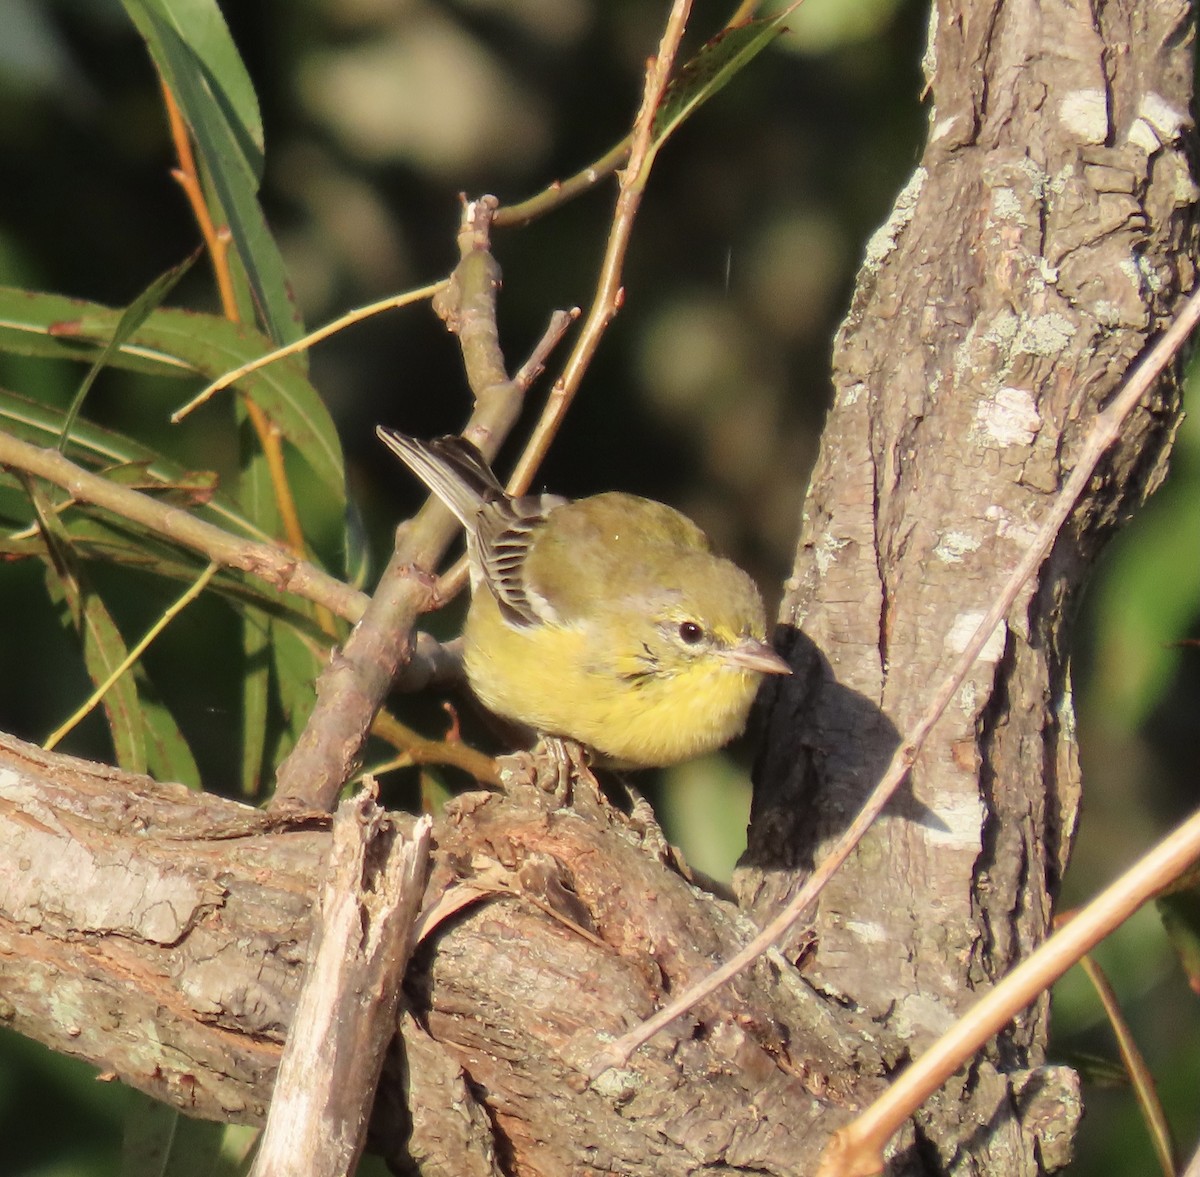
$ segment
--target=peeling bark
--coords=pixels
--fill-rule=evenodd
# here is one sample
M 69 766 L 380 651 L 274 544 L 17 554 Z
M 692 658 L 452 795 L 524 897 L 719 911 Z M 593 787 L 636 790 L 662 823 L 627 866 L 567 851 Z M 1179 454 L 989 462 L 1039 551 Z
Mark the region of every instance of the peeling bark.
M 524 801 L 469 793 L 454 803 L 434 830 L 434 869 L 426 901 L 436 916 L 409 968 L 400 1049 L 388 1064 L 373 1126 L 375 1142 L 400 1169 L 420 1161 L 420 1172 L 622 1173 L 791 1172 L 810 1167 L 825 1133 L 878 1084 L 843 1084 L 860 1046 L 783 961 L 768 961 L 590 1088 L 579 1070 L 607 1035 L 617 1035 L 739 946 L 752 930 L 736 909 L 693 887 L 644 842 L 641 827 L 597 798 L 577 798 L 574 809 L 553 809 L 541 795 Z M 278 819 L 235 803 L 47 753 L 0 736 L 0 844 L 15 848 L 15 869 L 0 873 L 0 987 L 5 1023 L 196 1116 L 261 1124 L 304 970 L 313 904 L 328 863 L 329 819 Z M 70 887 L 57 865 L 66 861 L 76 884 Z M 118 889 L 97 882 L 108 877 L 128 880 Z

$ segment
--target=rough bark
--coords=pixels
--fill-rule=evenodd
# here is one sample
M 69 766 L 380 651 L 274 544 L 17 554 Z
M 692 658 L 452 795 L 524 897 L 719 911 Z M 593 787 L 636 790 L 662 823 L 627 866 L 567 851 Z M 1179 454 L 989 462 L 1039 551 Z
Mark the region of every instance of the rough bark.
M 657 854 L 637 822 L 586 794 L 567 810 L 527 788 L 524 802 L 490 794 L 467 794 L 436 825 L 427 933 L 408 972 L 401 1047 L 390 1061 L 376 1111 L 375 1144 L 397 1164 L 426 1174 L 611 1172 L 661 1174 L 807 1171 L 824 1137 L 878 1082 L 845 1086 L 839 1076 L 857 1074 L 860 1044 L 781 962 L 767 962 L 590 1088 L 580 1071 L 606 1035 L 617 1035 L 736 948 L 751 930 L 736 909 L 695 888 Z M 228 801 L 47 753 L 0 736 L 0 838 L 8 868 L 0 873 L 0 1016 L 11 1026 L 196 1116 L 260 1124 L 264 1116 L 307 957 L 310 914 L 326 870 L 330 838 L 327 818 L 281 820 Z
M 807 673 L 780 688 L 771 713 L 739 895 L 749 910 L 773 910 L 847 820 L 996 594 L 1066 473 L 1089 420 L 1194 282 L 1196 193 L 1187 152 L 1192 76 L 1190 16 L 1186 3 L 1022 3 L 937 3 L 925 67 L 932 99 L 928 145 L 890 220 L 873 240 L 834 357 L 835 397 L 808 499 L 795 572 L 782 610 Z M 815 941 L 804 975 L 820 992 L 871 1019 L 882 1069 L 894 1067 L 931 1040 L 989 983 L 1044 937 L 1074 830 L 1080 787 L 1072 718 L 1067 649 L 1072 608 L 1104 537 L 1159 482 L 1179 417 L 1178 388 L 1164 381 L 1133 419 L 1058 543 L 938 726 L 901 797 L 826 891 L 810 926 L 796 932 Z M 917 1119 L 916 1145 L 901 1162 L 927 1172 L 1027 1173 L 1049 1162 L 1029 1105 L 1030 1075 L 1049 1106 L 1073 1104 L 1072 1092 L 1042 1071 L 1047 1009 L 1043 1000 Z

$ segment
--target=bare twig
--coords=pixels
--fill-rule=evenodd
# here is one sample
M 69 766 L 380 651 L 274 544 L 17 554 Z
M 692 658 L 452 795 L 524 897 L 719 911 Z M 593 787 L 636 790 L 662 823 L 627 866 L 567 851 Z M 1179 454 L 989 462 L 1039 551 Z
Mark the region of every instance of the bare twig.
M 882 1170 L 884 1146 L 915 1109 L 982 1046 L 1095 945 L 1175 879 L 1200 857 L 1200 815 L 1199 811 L 1159 843 L 1007 975 L 906 1070 L 879 1099 L 850 1124 L 836 1132 L 825 1151 L 817 1177 L 867 1177 Z
M 952 668 L 934 694 L 924 712 L 895 753 L 881 779 L 854 820 L 792 900 L 748 945 L 701 983 L 689 989 L 641 1025 L 597 1053 L 588 1069 L 593 1078 L 607 1068 L 622 1064 L 636 1048 L 753 962 L 797 922 L 868 830 L 907 775 L 929 735 L 962 684 L 999 621 L 1007 614 L 1027 581 L 1044 560 L 1104 453 L 1118 438 L 1122 424 L 1189 337 L 1200 318 L 1200 288 L 1186 300 L 1177 318 L 1143 357 L 1108 406 L 1099 413 L 1085 439 L 1075 467 L 1056 498 L 1046 519 Z
M 171 174 L 186 196 L 210 257 L 224 315 L 232 321 L 239 321 L 239 316 L 231 271 L 228 264 L 230 237 L 227 227 L 217 227 L 213 222 L 201 185 L 187 126 L 171 91 L 166 82 L 160 79 L 160 83 L 171 136 L 180 165 Z
M 364 1143 L 368 1118 L 386 1047 L 395 1033 L 401 983 L 415 938 L 412 931 L 425 889 L 432 821 L 421 816 L 407 838 L 393 827 L 369 787 L 341 806 L 334 818 L 329 871 L 310 947 L 308 967 L 278 1071 L 275 1088 L 252 1177 L 343 1177 L 353 1172 Z
M 630 133 L 602 156 L 565 180 L 556 181 L 534 196 L 515 204 L 499 207 L 493 222 L 500 227 L 523 225 L 557 208 L 594 187 L 618 169 L 628 157 L 632 138 Z
M 634 126 L 628 163 L 621 173 L 620 190 L 597 290 L 574 349 L 553 389 L 509 484 L 514 494 L 526 491 L 556 434 L 605 331 L 622 302 L 621 273 L 635 219 L 647 178 L 647 162 L 651 154 L 654 119 L 666 88 L 690 10 L 690 0 L 675 0 L 657 53 L 648 64 L 642 102 Z
M 1116 994 L 1104 971 L 1090 954 L 1084 954 L 1079 962 L 1096 992 L 1114 1033 L 1122 1062 L 1128 1075 L 1164 1177 L 1175 1177 L 1176 1167 L 1171 1131 L 1152 1074 L 1125 1018 Z M 1055 922 L 1064 926 L 1073 914 Z
M 433 284 L 395 295 L 349 312 L 297 340 L 258 357 L 226 373 L 208 385 L 188 402 L 171 414 L 170 421 L 176 425 L 193 411 L 205 403 L 214 395 L 235 383 L 241 378 L 285 357 L 307 350 L 319 342 L 360 321 L 379 313 L 435 297 L 445 286 L 445 280 Z
M 514 374 L 513 381 L 526 391 L 542 373 L 550 354 L 562 339 L 572 323 L 578 319 L 581 313 L 580 308 L 575 307 L 568 310 L 556 310 L 551 314 L 550 321 L 545 332 L 518 371 Z
M 412 521 L 398 529 L 396 548 L 358 624 L 317 681 L 317 703 L 294 749 L 280 767 L 271 807 L 275 812 L 332 808 L 344 783 L 353 774 L 361 747 L 385 695 L 411 658 L 415 619 L 439 601 L 431 573 L 458 530 L 458 524 L 440 502 L 429 501 Z M 463 431 L 491 458 L 519 415 L 523 390 L 506 376 L 495 323 L 495 301 L 500 275 L 488 248 L 493 197 L 466 203 L 458 239 L 461 260 L 434 306 L 463 344 L 464 361 L 475 399 L 474 411 Z
M 578 307 L 568 311 L 557 310 L 553 313 L 546 331 L 517 373 L 513 377 L 512 383 L 523 395 L 543 371 L 545 362 L 553 348 L 559 343 L 569 327 L 580 315 Z M 465 586 L 469 570 L 469 562 L 465 552 L 439 579 L 436 591 L 437 599 L 444 604 L 450 602 Z
M 633 136 L 632 131 L 600 157 L 565 180 L 556 180 L 540 192 L 518 203 L 499 207 L 492 222 L 498 227 L 522 226 L 552 211 L 594 187 L 622 166 L 629 157 Z M 760 0 L 741 0 L 723 28 L 727 30 L 747 24 L 752 18 Z
M 425 764 L 440 764 L 454 766 L 472 775 L 480 782 L 494 786 L 500 783 L 499 771 L 493 759 L 455 738 L 448 737 L 438 740 L 428 739 L 401 722 L 384 708 L 378 713 L 371 732 L 400 750 L 399 755 L 386 763 L 373 767 L 369 774 L 379 776 L 396 768 Z
M 395 552 L 361 621 L 317 684 L 318 702 L 296 746 L 279 770 L 273 810 L 330 808 L 351 772 L 369 726 L 398 669 L 405 663 L 415 617 L 439 600 L 430 575 L 458 527 L 446 508 L 431 500 L 411 523 L 400 530 Z M 465 203 L 458 239 L 460 262 L 433 306 L 460 341 L 466 373 L 475 398 L 474 412 L 462 432 L 490 461 L 518 418 L 525 389 L 508 375 L 496 327 L 496 298 L 501 272 L 491 253 L 490 233 L 499 201 L 486 196 Z M 652 153 L 653 124 L 690 11 L 690 0 L 675 0 L 657 56 L 651 61 L 598 289 L 589 320 L 512 479 L 518 491 L 526 487 L 563 418 L 589 360 L 620 301 L 620 271 Z

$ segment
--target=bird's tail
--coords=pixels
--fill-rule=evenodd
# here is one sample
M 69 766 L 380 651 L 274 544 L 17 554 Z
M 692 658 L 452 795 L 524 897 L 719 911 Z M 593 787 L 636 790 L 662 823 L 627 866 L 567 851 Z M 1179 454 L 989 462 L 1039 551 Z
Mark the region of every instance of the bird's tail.
M 423 441 L 383 426 L 377 426 L 377 435 L 445 504 L 469 531 L 483 504 L 505 497 L 504 489 L 475 445 L 461 437 L 450 435 Z

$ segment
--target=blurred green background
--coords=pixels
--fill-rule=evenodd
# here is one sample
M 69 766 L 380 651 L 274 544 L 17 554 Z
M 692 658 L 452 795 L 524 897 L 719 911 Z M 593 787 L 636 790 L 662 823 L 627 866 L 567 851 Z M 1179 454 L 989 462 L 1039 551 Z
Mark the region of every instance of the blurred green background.
M 925 127 L 918 65 L 928 10 L 913 0 L 809 0 L 785 37 L 685 126 L 660 159 L 639 219 L 625 277 L 626 299 L 542 475 L 547 486 L 571 496 L 617 487 L 664 499 L 687 511 L 777 599 L 798 529 L 801 502 L 827 402 L 829 346 L 866 240 L 918 158 Z M 519 199 L 591 161 L 622 135 L 638 102 L 641 69 L 668 6 L 634 0 L 243 0 L 223 6 L 261 100 L 268 145 L 263 197 L 307 325 L 445 274 L 453 264 L 459 192 Z M 124 305 L 196 245 L 195 225 L 169 170 L 174 164 L 153 69 L 118 0 L 4 0 L 0 7 L 0 282 Z M 1075 668 L 1087 798 L 1065 902 L 1080 903 L 1196 803 L 1200 652 L 1179 642 L 1200 637 L 1200 430 L 1185 424 L 1167 485 L 1107 554 L 1082 613 Z M 336 420 L 377 570 L 395 520 L 419 503 L 419 491 L 372 437 L 379 421 L 422 435 L 454 430 L 469 406 L 456 346 L 425 306 L 372 319 L 315 349 L 311 371 Z M 122 1089 L 9 1034 L 0 1039 L 0 1174 L 88 1177 L 117 1172 Z M 1184 1155 L 1200 1136 L 1200 1017 L 1152 912 L 1143 913 L 1100 950 L 1155 1073 Z M 496 236 L 506 277 L 499 318 L 513 367 L 542 332 L 550 309 L 589 301 L 613 200 L 611 183 L 544 222 Z M 11 564 L 0 575 L 0 601 L 10 623 L 0 630 L 0 729 L 40 741 L 89 690 L 72 642 L 53 622 L 39 568 Z M 655 795 L 670 832 L 700 867 L 726 877 L 741 848 L 749 798 L 744 748 L 665 773 Z M 188 694 L 177 702 L 211 788 L 234 775 L 228 732 L 237 684 L 222 654 L 221 626 L 236 645 L 232 620 L 214 605 L 152 650 L 150 672 L 187 667 Z M 203 467 L 226 469 L 224 433 L 204 411 L 173 431 L 160 386 L 111 372 L 101 378 L 88 414 Z M 1152 1173 L 1154 1160 L 1128 1090 L 1092 1087 L 1074 1174 Z M 1112 1056 L 1112 1041 L 1089 987 L 1073 973 L 1055 995 L 1056 1050 Z M 64 404 L 81 374 L 62 365 L 0 357 L 0 384 Z M 178 590 L 147 586 L 145 599 L 125 601 L 121 624 L 138 633 Z M 205 262 L 189 274 L 171 302 L 217 310 Z M 722 23 L 732 5 L 697 2 L 691 48 Z M 107 756 L 100 723 L 81 730 L 69 750 Z M 431 705 L 413 719 L 436 732 L 440 713 Z

